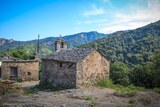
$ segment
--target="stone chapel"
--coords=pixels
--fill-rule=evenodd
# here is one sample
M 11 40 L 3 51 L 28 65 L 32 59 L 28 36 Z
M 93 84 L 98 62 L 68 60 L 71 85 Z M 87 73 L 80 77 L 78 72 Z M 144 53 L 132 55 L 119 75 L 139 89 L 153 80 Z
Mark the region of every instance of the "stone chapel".
M 55 41 L 55 53 L 54 53 L 43 58 L 42 59 L 42 77 L 40 81 L 40 84 L 43 84 L 50 83 L 56 87 L 63 89 L 68 88 L 74 88 L 78 86 L 86 83 L 88 84 L 96 82 L 98 79 L 109 76 L 110 64 L 109 60 L 103 55 L 94 49 L 86 48 L 79 48 L 67 49 L 67 42 L 63 39 L 62 38 Z

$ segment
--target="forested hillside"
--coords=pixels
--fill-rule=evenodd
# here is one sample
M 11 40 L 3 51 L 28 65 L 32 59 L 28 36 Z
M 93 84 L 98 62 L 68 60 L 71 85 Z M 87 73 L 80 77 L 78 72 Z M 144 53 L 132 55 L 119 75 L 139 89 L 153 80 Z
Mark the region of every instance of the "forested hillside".
M 2 57 L 5 55 L 3 54 L 8 54 L 16 50 L 22 50 L 26 52 L 27 53 L 32 54 L 34 53 L 36 48 L 37 48 L 37 40 L 27 41 L 17 41 L 4 39 L 0 39 L 0 57 Z M 68 35 L 63 37 L 60 38 L 62 38 L 66 40 L 68 44 L 68 48 L 71 48 L 79 46 L 83 44 L 85 44 L 101 38 L 106 36 L 108 35 L 100 33 L 93 31 L 91 32 L 84 32 L 72 35 Z M 47 37 L 49 38 L 40 39 L 40 56 L 44 56 L 52 53 L 53 51 L 54 53 L 54 45 L 55 39 L 56 41 L 59 37 Z
M 156 21 L 158 22 L 152 23 L 150 24 L 141 28 L 135 29 L 136 30 L 131 30 L 127 32 L 120 31 L 112 34 L 108 36 L 98 40 L 91 43 L 86 44 L 80 47 L 84 47 L 86 48 L 91 47 L 96 49 L 101 52 L 106 56 L 109 57 L 112 62 L 119 61 L 123 62 L 130 66 L 137 64 L 142 64 L 142 63 L 150 60 L 151 55 L 155 52 L 160 49 L 160 21 Z

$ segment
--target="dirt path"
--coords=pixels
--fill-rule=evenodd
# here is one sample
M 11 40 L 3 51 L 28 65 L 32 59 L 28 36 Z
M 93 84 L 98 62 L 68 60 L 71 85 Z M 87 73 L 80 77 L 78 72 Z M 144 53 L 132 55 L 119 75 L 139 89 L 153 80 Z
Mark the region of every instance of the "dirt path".
M 26 82 L 22 82 L 16 83 L 14 84 L 18 85 L 23 88 L 29 88 L 34 87 L 34 86 L 39 84 L 39 81 L 30 81 L 32 82 L 27 81 Z
M 8 107 L 160 107 L 160 94 L 153 92 L 138 92 L 136 96 L 132 97 L 121 96 L 117 96 L 115 93 L 116 91 L 112 89 L 106 88 L 103 89 L 95 87 L 86 88 L 82 87 L 84 88 L 74 89 L 70 89 L 58 91 L 50 92 L 52 91 L 46 92 L 48 91 L 38 91 L 33 93 L 27 94 L 20 94 L 16 93 L 7 95 L 1 97 L 0 102 L 0 107 L 2 106 Z M 37 84 L 39 82 L 33 82 L 29 83 L 29 82 L 18 84 L 21 85 L 21 86 L 27 88 Z
M 84 88 L 80 89 L 71 89 L 59 91 L 51 92 L 39 91 L 35 93 L 26 95 L 18 94 L 11 94 L 7 96 L 2 98 L 1 100 L 5 98 L 6 98 L 6 102 L 2 104 L 8 107 L 124 107 L 128 106 L 135 107 L 159 107 L 160 95 L 157 94 L 153 92 L 140 92 L 134 97 L 123 97 L 115 96 L 115 90 L 110 89 L 106 88 L 105 89 L 95 88 Z

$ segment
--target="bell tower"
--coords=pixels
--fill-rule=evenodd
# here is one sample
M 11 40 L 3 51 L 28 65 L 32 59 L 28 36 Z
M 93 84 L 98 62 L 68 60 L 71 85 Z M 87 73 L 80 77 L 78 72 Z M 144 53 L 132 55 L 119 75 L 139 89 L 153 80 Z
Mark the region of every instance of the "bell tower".
M 63 49 L 67 49 L 67 43 L 64 39 L 60 38 L 56 40 L 55 43 L 55 51 L 58 51 Z

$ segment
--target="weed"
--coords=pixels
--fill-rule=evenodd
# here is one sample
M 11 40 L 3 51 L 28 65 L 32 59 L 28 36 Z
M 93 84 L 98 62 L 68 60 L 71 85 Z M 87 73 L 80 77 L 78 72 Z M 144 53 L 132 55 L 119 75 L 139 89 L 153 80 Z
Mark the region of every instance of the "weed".
M 90 101 L 94 99 L 90 96 L 83 96 L 84 100 L 90 100 Z
M 151 104 L 151 99 L 149 98 L 143 98 L 140 100 L 144 106 L 148 106 L 147 105 Z
M 95 106 L 97 103 L 95 99 L 93 97 L 89 96 L 83 96 L 83 99 L 86 100 L 90 101 L 92 106 Z
M 21 89 L 21 86 L 17 84 L 15 86 L 16 89 Z
M 33 89 L 24 89 L 24 94 L 29 95 L 36 93 L 35 92 L 35 90 Z
M 135 102 L 135 100 L 134 99 L 130 99 L 129 102 L 130 104 L 134 104 Z
M 91 102 L 91 105 L 94 106 L 97 104 L 96 100 L 94 98 Z
M 160 94 L 160 88 L 154 88 L 153 90 L 159 94 Z
M 123 97 L 132 97 L 136 95 L 137 91 L 133 90 L 127 90 L 123 91 L 125 90 L 119 90 L 121 91 L 116 91 L 115 94 L 116 96 Z
M 59 95 L 61 94 L 57 91 L 54 91 L 53 94 L 55 95 Z

